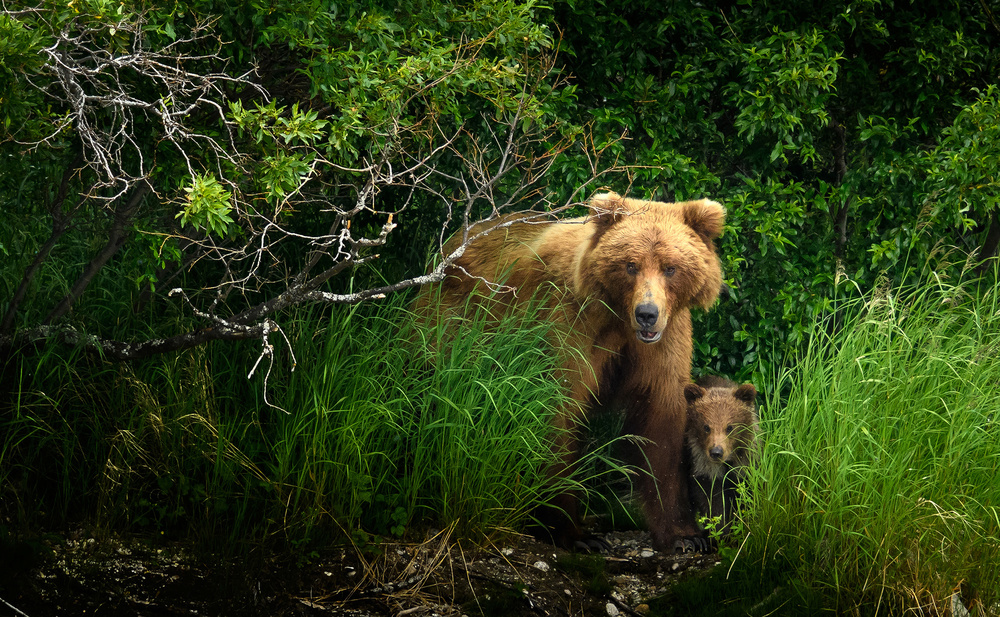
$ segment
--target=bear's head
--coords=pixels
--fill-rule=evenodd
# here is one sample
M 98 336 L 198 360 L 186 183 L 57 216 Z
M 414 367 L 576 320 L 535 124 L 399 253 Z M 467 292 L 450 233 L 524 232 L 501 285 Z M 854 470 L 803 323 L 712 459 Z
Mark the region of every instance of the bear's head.
M 687 384 L 684 391 L 688 405 L 687 440 L 692 457 L 692 475 L 701 476 L 720 477 L 730 469 L 744 466 L 749 463 L 756 446 L 758 423 L 755 406 L 756 390 L 752 384 L 746 384 L 735 387 L 717 387 L 705 388 L 696 384 Z
M 610 193 L 595 196 L 590 203 L 591 217 L 587 220 L 593 229 L 588 253 L 581 259 L 580 285 L 587 294 L 595 296 L 631 325 L 639 341 L 652 344 L 659 341 L 669 321 L 680 311 L 696 306 L 708 309 L 717 299 L 722 283 L 722 272 L 713 242 L 722 232 L 725 215 L 724 208 L 714 201 L 702 200 L 677 203 L 665 203 L 630 199 Z

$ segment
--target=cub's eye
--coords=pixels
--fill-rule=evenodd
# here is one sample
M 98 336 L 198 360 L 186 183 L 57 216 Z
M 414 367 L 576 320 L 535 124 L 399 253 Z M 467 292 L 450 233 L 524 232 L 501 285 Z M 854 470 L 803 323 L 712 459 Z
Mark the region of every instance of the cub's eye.
M 668 266 L 670 267 L 665 268 L 664 273 L 667 278 L 674 276 L 675 272 L 676 272 L 676 268 L 672 266 Z
M 726 428 L 726 433 L 732 433 L 734 427 L 732 426 L 734 425 L 728 425 Z
M 626 270 L 628 274 L 633 275 L 637 274 L 637 267 L 635 263 L 636 262 L 628 262 L 626 266 Z
M 709 425 L 704 425 L 704 432 L 706 433 L 710 433 L 711 430 Z

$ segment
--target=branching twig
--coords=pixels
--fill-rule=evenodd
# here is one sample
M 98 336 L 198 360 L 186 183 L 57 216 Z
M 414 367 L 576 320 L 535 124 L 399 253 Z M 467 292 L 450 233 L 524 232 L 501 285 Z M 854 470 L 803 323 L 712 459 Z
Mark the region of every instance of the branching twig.
M 15 612 L 18 616 L 23 617 L 28 617 L 28 615 L 2 598 L 0 598 L 0 602 L 1 602 L 10 609 Z
M 280 139 L 278 129 L 263 124 L 269 138 L 248 144 L 237 138 L 234 92 L 244 100 L 269 99 L 251 71 L 230 71 L 212 21 L 200 21 L 158 49 L 150 45 L 143 13 L 115 21 L 78 18 L 46 25 L 54 35 L 42 50 L 46 69 L 25 78 L 63 110 L 47 138 L 20 141 L 30 148 L 57 147 L 56 137 L 69 129 L 78 136 L 82 164 L 76 178 L 86 205 L 111 215 L 104 244 L 69 291 L 37 326 L 13 329 L 18 300 L 9 307 L 0 328 L 0 346 L 17 348 L 42 344 L 47 337 L 96 350 L 109 359 L 128 360 L 217 340 L 259 339 L 262 347 L 250 375 L 267 359 L 269 376 L 275 355 L 270 335 L 281 332 L 273 317 L 287 308 L 314 303 L 357 303 L 440 280 L 473 240 L 519 222 L 540 221 L 581 202 L 598 178 L 616 166 L 600 167 L 602 151 L 590 140 L 563 135 L 557 125 L 546 125 L 533 116 L 554 75 L 554 56 L 524 64 L 534 66 L 508 104 L 459 124 L 429 104 L 434 88 L 468 67 L 485 48 L 486 39 L 460 42 L 449 69 L 428 82 L 413 85 L 396 116 L 382 118 L 377 126 L 359 127 L 371 140 L 350 165 L 309 141 Z M 187 207 L 172 181 L 169 194 L 155 171 L 165 158 L 177 159 L 192 181 L 208 170 L 226 190 L 226 216 L 233 220 L 225 234 L 194 225 L 156 230 L 158 246 L 172 240 L 182 247 L 185 272 L 209 264 L 218 275 L 214 281 L 201 280 L 200 288 L 176 289 L 166 296 L 181 299 L 190 313 L 207 324 L 203 328 L 161 339 L 128 343 L 91 336 L 61 322 L 150 207 L 164 221 L 163 205 Z M 338 276 L 374 261 L 416 205 L 425 213 L 435 213 L 443 223 L 437 236 L 440 259 L 429 272 L 350 292 L 331 291 L 328 284 Z M 594 175 L 558 204 L 546 183 L 553 165 L 566 150 L 581 147 Z M 256 180 L 273 150 L 302 162 L 296 181 L 276 198 Z M 315 212 L 322 232 L 305 231 L 291 213 Z M 444 254 L 445 239 L 455 232 L 463 242 Z M 63 220 L 54 216 L 52 245 L 62 233 Z M 44 24 L 47 13 L 40 11 L 30 15 Z M 416 107 L 424 111 L 414 118 L 405 114 Z

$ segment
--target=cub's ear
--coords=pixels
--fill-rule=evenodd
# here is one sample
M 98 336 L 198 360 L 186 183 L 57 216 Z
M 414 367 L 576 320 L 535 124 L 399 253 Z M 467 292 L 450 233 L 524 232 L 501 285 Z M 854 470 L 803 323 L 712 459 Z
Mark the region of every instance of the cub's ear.
M 735 398 L 748 404 L 753 404 L 756 398 L 757 394 L 755 387 L 751 384 L 745 384 L 738 387 L 734 392 L 734 396 Z
M 684 389 L 684 394 L 688 403 L 692 403 L 703 397 L 707 391 L 699 385 L 691 383 L 686 385 Z
M 725 210 L 719 203 L 705 199 L 686 202 L 681 203 L 684 223 L 691 228 L 711 247 L 712 241 L 721 235 L 725 219 Z

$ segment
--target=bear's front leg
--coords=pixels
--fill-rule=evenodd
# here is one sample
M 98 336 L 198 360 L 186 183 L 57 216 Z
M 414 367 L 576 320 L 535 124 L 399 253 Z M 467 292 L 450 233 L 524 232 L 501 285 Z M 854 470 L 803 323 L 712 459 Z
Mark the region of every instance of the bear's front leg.
M 562 492 L 552 496 L 549 502 L 538 507 L 533 515 L 539 525 L 533 534 L 541 540 L 547 540 L 560 547 L 571 550 L 585 537 L 580 527 L 578 508 L 579 496 L 574 492 Z M 578 461 L 581 444 L 579 434 L 580 426 L 578 410 L 570 407 L 558 414 L 554 420 L 557 432 L 554 447 L 557 459 L 547 471 L 550 483 L 565 483 Z
M 696 526 L 693 507 L 689 497 L 688 472 L 683 461 L 684 436 L 686 417 L 682 397 L 676 396 L 677 400 L 648 401 L 644 421 L 636 432 L 648 440 L 642 447 L 649 474 L 643 473 L 639 482 L 639 490 L 647 523 L 655 546 L 662 550 L 706 550 L 707 546 L 703 532 Z
M 553 420 L 556 431 L 554 446 L 555 461 L 547 471 L 550 483 L 565 486 L 580 458 L 582 432 L 587 410 L 593 405 L 593 397 L 597 390 L 597 372 L 580 354 L 572 354 L 567 363 L 557 375 L 569 388 L 569 399 Z M 602 550 L 608 547 L 605 542 L 585 532 L 580 526 L 579 505 L 580 495 L 574 490 L 555 493 L 547 504 L 540 506 L 533 515 L 540 526 L 533 535 L 568 550 Z M 608 361 L 612 354 L 602 349 L 591 356 L 591 360 L 600 370 Z

